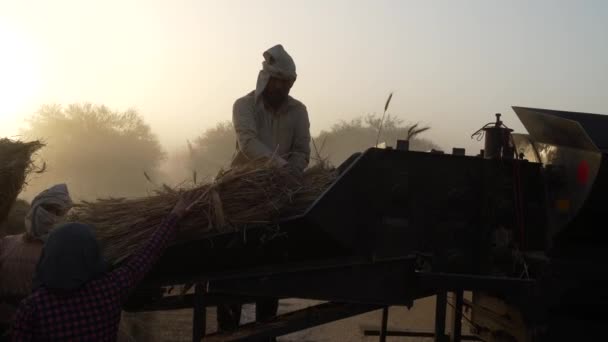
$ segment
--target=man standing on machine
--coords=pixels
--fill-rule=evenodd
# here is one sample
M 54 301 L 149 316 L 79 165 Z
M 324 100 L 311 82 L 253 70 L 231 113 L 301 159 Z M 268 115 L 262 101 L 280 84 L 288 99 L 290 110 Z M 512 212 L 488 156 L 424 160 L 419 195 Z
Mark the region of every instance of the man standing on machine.
M 290 55 L 284 49 L 280 44 L 269 49 L 263 53 L 264 60 L 262 64 L 263 68 L 259 73 L 255 90 L 236 100 L 233 107 L 233 122 L 237 138 L 237 149 L 236 154 L 232 162 L 232 166 L 242 165 L 250 161 L 262 158 L 268 158 L 273 160 L 281 167 L 289 167 L 295 172 L 301 173 L 308 166 L 310 158 L 310 126 L 307 108 L 301 102 L 288 95 L 297 77 L 295 64 Z M 220 331 L 229 331 L 238 328 L 242 305 L 218 304 L 218 326 Z M 258 322 L 271 319 L 277 314 L 278 306 L 278 299 L 271 298 L 256 301 L 256 318 Z

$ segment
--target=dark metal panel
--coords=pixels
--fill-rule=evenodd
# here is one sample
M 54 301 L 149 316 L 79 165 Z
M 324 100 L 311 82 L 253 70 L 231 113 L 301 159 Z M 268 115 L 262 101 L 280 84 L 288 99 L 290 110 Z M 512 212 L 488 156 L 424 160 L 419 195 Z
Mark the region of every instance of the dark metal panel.
M 421 288 L 427 288 L 434 289 L 438 291 L 493 291 L 507 293 L 532 293 L 536 285 L 536 281 L 525 279 L 475 275 L 443 273 L 417 272 L 419 283 Z
M 585 131 L 586 133 L 598 148 L 604 150 L 608 150 L 608 115 L 589 113 L 566 111 L 562 111 L 536 108 L 514 107 L 518 110 L 528 110 L 561 118 L 578 122 Z
M 590 176 L 593 181 L 591 187 L 582 189 L 587 191 L 582 201 L 578 205 L 575 212 L 568 217 L 567 225 L 560 229 L 554 240 L 555 249 L 551 252 L 551 256 L 571 257 L 576 259 L 585 257 L 599 270 L 608 268 L 605 256 L 608 243 L 608 231 L 605 226 L 607 205 L 606 200 L 608 192 L 608 154 L 603 154 L 597 164 L 589 162 Z M 573 197 L 581 199 L 582 194 L 572 193 Z
M 414 270 L 415 262 L 413 258 L 400 260 L 379 262 L 316 270 L 295 272 L 278 273 L 252 277 L 243 277 L 235 279 L 221 279 L 210 281 L 208 287 L 209 293 L 215 293 L 237 295 L 280 297 L 293 297 L 311 299 L 358 303 L 385 305 L 411 305 L 413 300 L 417 298 L 420 292 L 416 282 Z
M 543 176 L 546 189 L 547 204 L 545 208 L 548 220 L 547 241 L 547 249 L 558 248 L 557 252 L 561 253 L 575 242 L 573 236 L 577 239 L 586 239 L 591 243 L 595 240 L 608 236 L 603 229 L 598 229 L 594 221 L 600 221 L 604 219 L 604 208 L 608 170 L 605 159 L 605 155 L 596 150 L 584 149 L 554 145 L 534 140 L 532 135 L 514 135 L 518 150 L 523 153 L 527 159 L 534 159 L 543 164 Z M 526 112 L 522 115 L 532 117 L 540 123 L 548 117 L 554 121 L 570 121 L 557 116 L 539 113 L 535 111 Z
M 513 109 L 528 132 L 533 140 L 552 145 L 563 146 L 593 151 L 598 151 L 598 148 L 579 122 L 552 115 L 533 108 L 513 107 Z

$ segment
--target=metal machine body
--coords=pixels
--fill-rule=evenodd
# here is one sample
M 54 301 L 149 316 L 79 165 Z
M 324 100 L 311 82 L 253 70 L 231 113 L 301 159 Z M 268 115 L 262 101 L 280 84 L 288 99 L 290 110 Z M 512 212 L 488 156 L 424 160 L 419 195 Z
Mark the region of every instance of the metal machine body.
M 513 107 L 529 134 L 513 134 L 500 120 L 484 129 L 487 139 L 483 157 L 372 148 L 358 156 L 304 214 L 264 226 L 255 226 L 170 248 L 132 297 L 128 306 L 130 310 L 148 310 L 156 308 L 201 307 L 203 293 L 208 298 L 275 296 L 326 300 L 344 305 L 354 314 L 395 305 L 411 305 L 416 298 L 438 295 L 436 341 L 445 339 L 445 292 L 455 292 L 455 317 L 461 318 L 463 305 L 473 309 L 473 324 L 479 338 L 490 341 L 506 335 L 517 341 L 547 341 L 577 333 L 576 325 L 566 325 L 563 321 L 580 322 L 589 331 L 599 325 L 585 319 L 590 310 L 608 303 L 602 287 L 606 285 L 608 236 L 602 224 L 604 203 L 608 189 L 607 146 L 600 133 L 588 129 L 589 125 L 608 127 L 608 117 L 519 107 Z M 198 283 L 197 294 L 174 298 L 162 297 L 159 286 Z M 328 318 L 317 322 L 348 317 L 342 306 L 328 308 Z M 461 320 L 454 319 L 451 340 L 460 340 Z M 199 309 L 193 339 L 202 338 Z M 473 291 L 473 299 L 469 303 L 462 298 L 463 291 Z M 289 329 L 284 327 L 267 333 L 286 333 Z M 382 328 L 381 341 L 389 333 Z M 248 340 L 241 335 L 232 340 Z
M 496 113 L 496 122 L 487 124 L 475 133 L 473 135 L 484 139 L 484 158 L 491 159 L 514 159 L 515 147 L 511 138 L 511 133 L 513 130 L 507 127 L 500 119 L 501 113 Z
M 608 249 L 607 234 L 603 228 L 605 200 L 608 189 L 608 166 L 606 138 L 608 131 L 608 116 L 584 113 L 567 112 L 532 108 L 514 107 L 516 113 L 530 134 L 518 134 L 513 136 L 518 152 L 528 159 L 541 164 L 546 191 L 547 206 L 546 249 L 526 254 L 527 262 L 533 270 L 531 275 L 539 285 L 539 293 L 534 300 L 534 304 L 542 308 L 540 317 L 535 317 L 508 300 L 489 299 L 497 306 L 507 311 L 516 313 L 530 320 L 524 328 L 529 334 L 536 329 L 545 329 L 547 340 L 580 340 L 580 334 L 598 332 L 608 319 L 601 308 L 608 304 L 608 298 L 602 289 L 608 286 L 606 253 Z M 479 302 L 489 301 L 481 295 Z

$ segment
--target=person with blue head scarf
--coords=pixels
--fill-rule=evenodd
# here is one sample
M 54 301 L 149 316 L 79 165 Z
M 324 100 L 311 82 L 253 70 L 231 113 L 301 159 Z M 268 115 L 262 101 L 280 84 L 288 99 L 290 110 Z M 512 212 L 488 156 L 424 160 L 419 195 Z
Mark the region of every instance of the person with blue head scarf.
M 20 303 L 11 332 L 11 338 L 16 341 L 60 340 L 116 341 L 123 304 L 132 290 L 157 261 L 176 233 L 177 223 L 189 210 L 194 202 L 184 196 L 177 203 L 171 212 L 146 242 L 123 265 L 109 272 L 102 256 L 101 249 L 95 235 L 94 227 L 79 223 L 64 223 L 52 230 L 48 235 L 33 279 L 33 292 Z
M 93 226 L 80 223 L 66 223 L 59 226 L 49 234 L 36 269 L 33 281 L 33 291 L 42 287 L 67 292 L 80 288 L 83 284 L 104 274 L 107 266 L 103 258 L 99 244 L 96 238 Z

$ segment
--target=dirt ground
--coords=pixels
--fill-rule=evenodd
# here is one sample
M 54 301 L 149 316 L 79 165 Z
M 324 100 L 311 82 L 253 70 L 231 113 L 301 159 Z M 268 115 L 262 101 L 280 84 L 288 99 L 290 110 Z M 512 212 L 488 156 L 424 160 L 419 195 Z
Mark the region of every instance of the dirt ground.
M 158 313 L 125 313 L 123 317 L 120 341 L 181 341 L 191 341 L 192 320 L 192 310 L 177 310 Z M 368 313 L 319 326 L 277 338 L 281 342 L 313 342 L 377 341 L 378 337 L 363 337 L 363 328 L 379 329 L 381 320 L 381 310 Z M 435 297 L 428 297 L 415 302 L 413 307 L 409 310 L 405 307 L 391 307 L 389 313 L 388 329 L 416 331 L 431 331 L 434 326 L 434 319 Z M 301 309 L 321 302 L 296 299 L 287 299 L 280 302 L 279 314 Z M 215 308 L 208 308 L 207 313 L 207 334 L 216 331 Z M 390 337 L 387 341 L 402 342 L 422 342 L 432 341 L 432 338 Z M 469 333 L 468 325 L 463 320 L 463 333 Z M 450 315 L 449 309 L 446 325 L 449 329 Z M 244 317 L 244 324 L 253 317 Z M 247 316 L 247 312 L 243 315 Z

